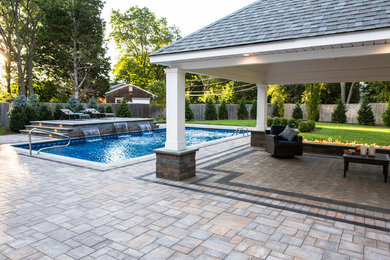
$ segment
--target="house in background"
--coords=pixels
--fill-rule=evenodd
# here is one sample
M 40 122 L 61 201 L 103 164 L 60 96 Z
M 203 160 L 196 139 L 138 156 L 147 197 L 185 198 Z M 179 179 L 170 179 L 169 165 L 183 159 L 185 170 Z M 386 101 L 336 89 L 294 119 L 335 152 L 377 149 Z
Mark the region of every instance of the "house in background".
M 105 97 L 106 103 L 121 103 L 124 98 L 128 100 L 130 102 L 128 103 L 139 104 L 150 104 L 151 100 L 153 100 L 153 99 L 155 95 L 143 89 L 132 84 L 122 83 L 120 84 L 111 86 L 109 91 L 105 93 Z

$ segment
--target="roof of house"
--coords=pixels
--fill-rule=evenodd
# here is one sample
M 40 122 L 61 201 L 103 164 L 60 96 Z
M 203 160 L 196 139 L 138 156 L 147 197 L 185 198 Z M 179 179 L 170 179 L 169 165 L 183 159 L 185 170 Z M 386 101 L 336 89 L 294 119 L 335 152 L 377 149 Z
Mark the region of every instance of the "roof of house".
M 147 93 L 153 96 L 157 96 L 152 93 L 135 85 L 131 84 L 123 83 L 121 83 L 116 85 L 110 86 L 110 90 L 104 94 L 106 94 L 106 95 L 122 88 L 127 87 L 133 87 L 138 88 L 138 89 Z
M 390 28 L 390 0 L 260 0 L 241 9 L 170 45 L 156 51 L 150 56 L 176 53 L 211 49 L 268 42 L 344 33 L 386 28 Z

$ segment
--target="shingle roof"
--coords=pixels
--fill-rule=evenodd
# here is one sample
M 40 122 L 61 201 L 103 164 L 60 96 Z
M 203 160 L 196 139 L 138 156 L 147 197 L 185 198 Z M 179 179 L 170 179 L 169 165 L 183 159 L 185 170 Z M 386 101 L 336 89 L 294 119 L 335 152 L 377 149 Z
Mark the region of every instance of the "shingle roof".
M 376 29 L 385 28 L 390 28 L 390 0 L 260 0 L 241 9 L 170 45 L 158 50 L 151 55 L 158 55 L 226 47 L 301 38 Z

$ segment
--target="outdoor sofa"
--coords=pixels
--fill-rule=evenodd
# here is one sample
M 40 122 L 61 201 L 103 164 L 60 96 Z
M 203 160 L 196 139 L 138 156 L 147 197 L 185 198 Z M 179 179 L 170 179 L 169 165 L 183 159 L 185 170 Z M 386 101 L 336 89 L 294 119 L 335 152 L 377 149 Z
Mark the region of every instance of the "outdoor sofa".
M 272 125 L 271 127 L 270 134 L 266 134 L 266 145 L 265 150 L 275 157 L 286 157 L 303 156 L 303 146 L 302 137 L 297 135 L 290 141 L 278 136 L 283 132 L 286 127 L 285 125 Z

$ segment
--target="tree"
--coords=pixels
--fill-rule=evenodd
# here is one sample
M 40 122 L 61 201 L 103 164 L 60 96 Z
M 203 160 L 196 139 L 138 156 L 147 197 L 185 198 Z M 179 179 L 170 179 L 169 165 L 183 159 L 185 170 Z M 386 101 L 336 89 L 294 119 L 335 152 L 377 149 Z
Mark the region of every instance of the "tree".
M 110 35 L 114 40 L 121 53 L 118 63 L 115 65 L 114 74 L 119 79 L 147 89 L 149 85 L 157 81 L 163 81 L 165 78 L 164 67 L 150 63 L 149 54 L 173 42 L 180 38 L 178 27 L 172 26 L 168 26 L 168 21 L 164 18 L 159 19 L 147 8 L 132 7 L 122 14 L 119 10 L 113 10 L 111 16 L 112 32 Z
M 206 100 L 206 105 L 204 117 L 205 117 L 205 120 L 217 120 L 218 118 L 217 111 L 214 103 L 212 99 L 211 100 L 210 98 Z
M 242 99 L 239 104 L 237 110 L 237 117 L 239 120 L 243 120 L 248 119 L 248 112 L 245 101 L 246 100 Z
M 194 119 L 194 115 L 192 110 L 190 106 L 190 103 L 186 98 L 185 103 L 185 119 L 186 121 L 190 121 Z
M 358 115 L 357 119 L 359 124 L 362 125 L 371 125 L 375 124 L 375 117 L 372 111 L 372 108 L 367 97 L 364 97 L 359 110 L 358 111 Z
M 127 103 L 127 101 L 124 97 L 121 103 L 118 107 L 116 113 L 116 117 L 122 117 L 131 118 L 132 116 L 132 112 Z
M 78 108 L 78 105 L 79 103 L 75 97 L 71 96 L 68 100 L 67 103 L 66 108 L 72 110 L 70 111 L 76 112 Z
M 281 117 L 284 115 L 280 113 L 279 103 L 277 102 L 276 101 L 273 105 L 271 113 L 272 118 L 273 117 Z
M 383 123 L 384 121 L 385 126 L 390 127 L 390 98 L 388 104 L 386 111 L 385 109 L 385 111 L 382 115 Z
M 333 113 L 332 114 L 332 122 L 339 123 L 346 123 L 347 121 L 347 115 L 346 117 L 347 108 L 342 99 L 339 99 L 336 107 Z
M 287 94 L 286 87 L 282 85 L 271 85 L 268 90 L 268 96 L 271 96 L 271 103 L 274 103 L 274 109 L 278 109 L 278 111 L 274 111 L 274 114 L 276 114 L 271 116 L 278 116 L 283 117 L 284 115 L 284 104 L 287 97 Z
M 383 102 L 383 103 L 387 102 L 390 98 L 390 81 L 381 81 L 377 82 L 366 82 L 363 84 L 361 84 L 362 92 L 368 99 L 370 103 Z
M 296 104 L 293 110 L 292 117 L 292 118 L 296 120 L 301 119 L 303 119 L 303 112 L 299 103 L 296 103 Z
M 93 97 L 89 100 L 89 103 L 87 104 L 87 108 L 93 108 L 97 110 L 99 107 L 97 100 Z
M 65 0 L 63 1 L 57 1 L 53 4 L 46 7 L 39 39 L 39 51 L 38 53 L 41 72 L 58 83 L 62 89 L 75 97 L 79 102 L 82 97 L 89 96 L 102 96 L 109 87 L 108 74 L 110 68 L 108 60 L 105 56 L 104 39 L 104 29 L 105 25 L 101 15 L 103 4 L 102 0 Z
M 19 94 L 25 94 L 26 92 L 25 86 L 26 74 L 27 72 L 27 77 L 29 93 L 30 96 L 34 94 L 33 85 L 33 73 L 36 43 L 39 24 L 43 16 L 43 6 L 50 5 L 51 1 L 37 0 L 3 0 L 0 5 L 0 40 L 3 54 L 4 52 L 7 58 L 12 58 L 15 60 L 17 67 L 19 83 Z
M 306 87 L 305 91 L 303 95 L 303 101 L 305 104 L 308 119 L 312 121 L 318 121 L 320 115 L 319 106 L 321 102 L 321 88 L 323 88 L 323 84 L 306 84 L 305 87 Z
M 226 103 L 225 99 L 224 101 L 223 99 L 220 105 L 219 104 L 218 113 L 218 119 L 221 120 L 227 120 L 228 118 L 228 111 Z
M 256 119 L 257 117 L 257 100 L 255 100 L 252 105 L 251 109 L 250 110 L 250 118 L 252 119 Z
M 387 107 L 384 113 L 382 113 L 382 115 L 383 123 L 386 125 L 384 126 L 390 127 L 390 98 L 389 101 L 387 105 Z

